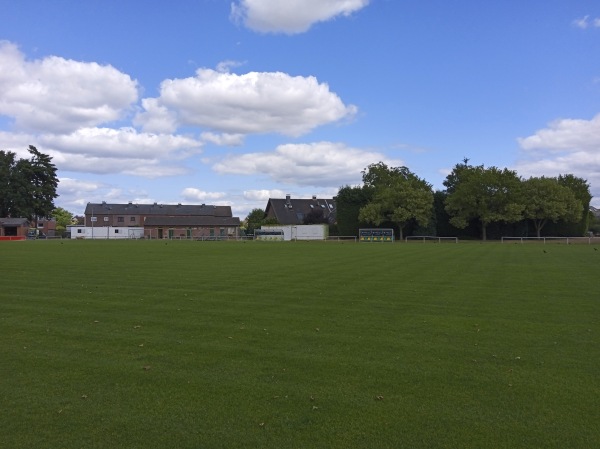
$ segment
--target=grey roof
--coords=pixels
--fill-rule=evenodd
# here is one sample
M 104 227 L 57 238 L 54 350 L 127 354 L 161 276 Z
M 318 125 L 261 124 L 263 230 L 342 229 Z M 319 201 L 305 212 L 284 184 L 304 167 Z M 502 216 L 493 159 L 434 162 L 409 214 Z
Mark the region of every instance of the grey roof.
M 179 204 L 175 205 L 167 204 L 140 204 L 132 203 L 124 204 L 104 203 L 88 203 L 85 210 L 86 215 L 96 214 L 127 215 L 139 215 L 150 216 L 154 215 L 161 216 L 203 216 L 232 217 L 232 211 L 230 206 L 198 205 L 185 205 Z
M 0 225 L 4 227 L 7 226 L 26 226 L 30 223 L 28 219 L 26 218 L 0 218 Z
M 221 226 L 228 227 L 240 227 L 240 221 L 238 217 L 225 217 L 203 216 L 180 216 L 176 217 L 164 216 L 148 216 L 144 222 L 144 226 L 180 226 L 184 227 L 197 226 L 212 226 L 217 227 Z
M 277 199 L 273 198 L 269 199 L 265 213 L 267 216 L 271 210 L 273 214 L 281 225 L 298 225 L 303 224 L 305 217 L 316 209 L 320 209 L 329 223 L 336 223 L 336 205 L 334 199 L 323 199 L 314 197 L 311 199 L 296 199 L 290 197 L 283 199 Z

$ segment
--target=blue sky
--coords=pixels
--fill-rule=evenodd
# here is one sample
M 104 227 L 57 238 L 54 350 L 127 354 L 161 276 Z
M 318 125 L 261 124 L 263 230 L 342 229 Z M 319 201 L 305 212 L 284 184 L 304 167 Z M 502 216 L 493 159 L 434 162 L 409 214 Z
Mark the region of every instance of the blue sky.
M 522 177 L 571 173 L 589 180 L 596 207 L 600 193 L 600 2 L 593 0 L 506 0 L 502 2 L 429 0 L 180 0 L 169 2 L 154 0 L 58 0 L 0 1 L 0 148 L 27 158 L 26 147 L 31 144 L 54 158 L 60 181 L 56 204 L 79 215 L 87 202 L 148 202 L 231 205 L 235 215 L 243 219 L 252 208 L 264 208 L 269 197 L 334 196 L 340 186 L 361 184 L 361 171 L 369 164 L 382 161 L 394 166 L 404 165 L 439 189 L 450 168 L 467 156 L 474 164 L 512 168 Z

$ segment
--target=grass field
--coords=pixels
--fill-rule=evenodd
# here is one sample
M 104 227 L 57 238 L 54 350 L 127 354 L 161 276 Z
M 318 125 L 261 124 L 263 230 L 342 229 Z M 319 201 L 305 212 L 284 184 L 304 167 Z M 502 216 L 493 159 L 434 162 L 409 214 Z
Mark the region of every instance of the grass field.
M 398 244 L 134 241 L 31 241 L 0 243 L 0 448 L 557 448 L 596 449 L 600 447 L 600 251 L 589 245 L 451 244 Z

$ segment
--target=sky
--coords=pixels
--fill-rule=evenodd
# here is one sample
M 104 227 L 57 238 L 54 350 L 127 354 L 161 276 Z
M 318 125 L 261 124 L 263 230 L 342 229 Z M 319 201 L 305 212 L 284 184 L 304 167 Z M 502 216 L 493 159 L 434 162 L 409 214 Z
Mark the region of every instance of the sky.
M 363 169 L 377 162 L 406 167 L 438 189 L 453 166 L 467 157 L 472 164 L 514 169 L 523 178 L 571 173 L 589 181 L 594 205 L 600 208 L 600 2 L 596 0 L 456 0 L 127 0 L 0 0 L 0 149 L 28 159 L 27 146 L 32 145 L 53 158 L 59 180 L 57 205 L 80 215 L 88 202 L 190 204 L 228 205 L 241 220 L 254 208 L 265 208 L 269 198 L 333 197 L 341 186 L 361 184 Z

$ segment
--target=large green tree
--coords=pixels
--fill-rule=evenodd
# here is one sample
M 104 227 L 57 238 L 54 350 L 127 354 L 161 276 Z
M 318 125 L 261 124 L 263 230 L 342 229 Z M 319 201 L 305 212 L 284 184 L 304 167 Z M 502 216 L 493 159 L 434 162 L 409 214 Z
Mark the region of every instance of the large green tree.
M 36 147 L 30 145 L 28 150 L 31 155 L 30 159 L 16 159 L 15 153 L 0 151 L 0 216 L 24 217 L 34 221 L 39 217 L 46 217 L 50 216 L 55 207 L 54 200 L 57 196 L 58 179 L 56 175 L 56 168 L 51 161 L 51 157 L 38 151 Z
M 336 215 L 339 233 L 341 236 L 347 236 L 358 235 L 360 227 L 359 214 L 361 208 L 367 205 L 372 198 L 372 189 L 364 188 L 361 186 L 345 186 L 340 188 L 335 198 L 336 204 Z
M 52 216 L 56 221 L 56 229 L 60 234 L 66 230 L 66 227 L 71 225 L 76 224 L 76 220 L 73 214 L 67 210 L 61 207 L 56 207 L 52 212 Z
M 398 225 L 400 234 L 398 238 L 403 239 L 403 230 L 409 222 L 414 221 L 422 227 L 426 227 L 432 217 L 433 203 L 433 194 L 431 185 L 411 172 L 407 167 L 389 167 L 382 162 L 370 165 L 363 173 L 363 182 L 365 187 L 373 190 L 372 200 L 359 210 L 359 220 L 378 226 L 385 222 L 392 222 Z
M 13 189 L 15 188 L 16 176 L 17 176 L 16 165 L 17 161 L 15 153 L 11 152 L 0 151 L 0 217 L 6 217 L 10 216 L 13 209 L 14 198 Z
M 589 209 L 592 196 L 590 192 L 590 186 L 586 179 L 575 176 L 572 174 L 561 175 L 558 176 L 558 183 L 563 186 L 568 187 L 582 204 L 582 209 L 579 220 L 576 221 L 576 225 L 572 232 L 573 232 L 577 235 L 584 235 L 588 230 L 590 219 L 590 211 Z
M 452 172 L 448 175 L 445 184 L 449 188 L 446 200 L 446 210 L 451 217 L 450 223 L 457 228 L 465 228 L 471 220 L 476 220 L 480 223 L 482 241 L 487 239 L 487 228 L 491 223 L 498 222 L 513 223 L 521 220 L 524 207 L 521 196 L 521 181 L 515 172 L 507 169 L 500 169 L 496 167 L 471 166 L 466 159 L 462 164 L 457 164 Z
M 264 221 L 265 215 L 265 210 L 258 208 L 254 208 L 248 215 L 245 220 L 246 224 L 246 232 L 249 234 L 253 234 L 254 230 L 260 228 Z
M 541 232 L 545 225 L 550 221 L 555 223 L 561 220 L 567 223 L 572 223 L 581 220 L 583 208 L 581 201 L 577 198 L 571 189 L 564 185 L 561 185 L 556 178 L 533 177 L 523 181 L 524 218 L 531 220 L 535 228 L 537 237 L 541 237 Z

